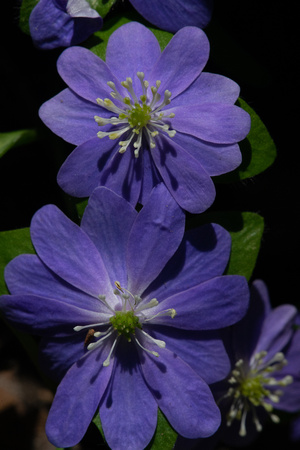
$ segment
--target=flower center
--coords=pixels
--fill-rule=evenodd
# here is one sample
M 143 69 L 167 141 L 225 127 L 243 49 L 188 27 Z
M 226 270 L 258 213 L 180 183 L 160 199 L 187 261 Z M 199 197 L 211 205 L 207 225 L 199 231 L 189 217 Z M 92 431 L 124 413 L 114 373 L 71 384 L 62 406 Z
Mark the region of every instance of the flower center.
M 280 371 L 287 363 L 282 352 L 276 353 L 272 359 L 265 363 L 267 352 L 262 351 L 254 355 L 250 362 L 250 366 L 246 366 L 241 358 L 237 361 L 228 382 L 231 386 L 227 392 L 220 400 L 231 397 L 233 401 L 227 416 L 227 425 L 230 426 L 235 418 L 240 420 L 241 424 L 239 433 L 242 437 L 246 435 L 246 419 L 248 411 L 251 411 L 254 424 L 255 424 L 257 431 L 261 431 L 262 427 L 258 419 L 255 408 L 259 406 L 263 407 L 270 417 L 273 422 L 278 423 L 279 419 L 278 416 L 272 413 L 273 409 L 272 403 L 278 403 L 284 391 L 276 389 L 276 387 L 283 387 L 293 382 L 292 376 L 286 376 L 281 379 L 277 379 L 271 376 L 271 373 Z
M 119 335 L 125 336 L 129 343 L 131 340 L 131 334 L 135 335 L 135 330 L 138 326 L 138 328 L 142 329 L 139 319 L 134 313 L 133 311 L 129 311 L 125 312 L 121 311 L 116 311 L 114 316 L 112 316 L 109 320 L 112 325 Z
M 115 281 L 116 288 L 113 292 L 117 297 L 121 298 L 122 306 L 121 310 L 112 308 L 104 295 L 99 295 L 98 298 L 108 309 L 110 316 L 105 322 L 100 322 L 82 326 L 75 326 L 74 331 L 79 332 L 84 330 L 87 333 L 83 339 L 84 343 L 88 350 L 92 350 L 98 347 L 110 338 L 113 341 L 107 358 L 103 363 L 104 366 L 108 366 L 120 338 L 123 337 L 129 342 L 133 341 L 143 350 L 157 357 L 160 355 L 155 351 L 147 348 L 145 346 L 154 344 L 160 348 L 165 348 L 165 342 L 154 338 L 147 333 L 142 329 L 142 325 L 149 322 L 158 316 L 170 316 L 174 319 L 176 312 L 173 308 L 161 311 L 153 315 L 149 311 L 158 305 L 157 299 L 153 298 L 147 303 L 143 303 L 141 297 L 134 295 L 126 289 L 122 287 L 118 281 Z
M 113 130 L 106 132 L 99 131 L 96 135 L 100 138 L 107 136 L 111 139 L 117 139 L 126 133 L 126 140 L 119 140 L 120 149 L 118 153 L 124 153 L 132 143 L 134 150 L 134 154 L 137 159 L 139 152 L 144 142 L 151 148 L 157 147 L 154 140 L 161 132 L 168 134 L 169 137 L 174 137 L 176 130 L 170 130 L 170 125 L 164 121 L 172 118 L 176 115 L 174 113 L 166 114 L 161 110 L 170 103 L 171 92 L 165 89 L 163 101 L 160 103 L 161 96 L 158 92 L 161 83 L 158 79 L 155 86 L 151 86 L 152 99 L 149 98 L 148 93 L 149 83 L 144 78 L 144 72 L 137 72 L 137 76 L 141 84 L 143 94 L 138 98 L 133 88 L 132 79 L 128 77 L 125 81 L 121 82 L 122 86 L 127 90 L 130 96 L 122 97 L 120 93 L 118 92 L 114 83 L 110 81 L 106 84 L 114 91 L 110 92 L 111 97 L 117 100 L 120 106 L 115 105 L 109 98 L 102 99 L 98 98 L 97 103 L 102 107 L 116 114 L 108 119 L 103 118 L 99 116 L 94 116 L 95 120 L 100 127 L 111 123 Z

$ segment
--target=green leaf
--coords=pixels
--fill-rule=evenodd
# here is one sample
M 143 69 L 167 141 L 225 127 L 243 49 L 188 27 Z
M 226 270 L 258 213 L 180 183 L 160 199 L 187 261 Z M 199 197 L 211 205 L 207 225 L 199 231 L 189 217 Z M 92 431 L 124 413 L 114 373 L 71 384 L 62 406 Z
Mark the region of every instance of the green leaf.
M 237 105 L 241 107 L 251 115 L 251 129 L 246 139 L 245 139 L 239 143 L 242 155 L 242 163 L 237 169 L 230 173 L 214 178 L 215 182 L 230 182 L 245 179 L 256 175 L 262 172 L 272 165 L 276 157 L 276 147 L 266 127 L 260 118 L 250 106 L 243 100 L 239 98 Z
M 38 2 L 40 0 L 22 0 L 22 2 L 20 10 L 20 14 L 19 25 L 22 31 L 27 34 L 30 34 L 29 23 L 29 17 L 31 13 L 31 12 Z
M 108 13 L 112 7 L 116 2 L 116 0 L 87 0 L 91 7 L 96 10 L 101 17 L 104 18 Z
M 106 49 L 109 38 L 113 32 L 121 26 L 132 21 L 137 21 L 143 24 L 149 28 L 153 32 L 157 39 L 159 43 L 162 50 L 163 50 L 170 40 L 172 38 L 173 34 L 156 28 L 148 25 L 150 24 L 138 14 L 135 10 L 129 8 L 122 14 L 115 14 L 106 21 L 102 29 L 96 33 L 86 41 L 85 46 L 95 53 L 98 56 L 102 59 L 105 60 Z
M 7 294 L 8 292 L 4 279 L 4 269 L 7 264 L 15 257 L 20 254 L 27 253 L 35 253 L 30 237 L 30 233 L 29 228 L 23 228 L 14 230 L 0 232 L 0 294 Z
M 169 450 L 173 449 L 175 442 L 177 438 L 177 434 L 171 426 L 161 411 L 158 408 L 157 427 L 154 436 L 151 441 L 149 445 L 147 446 L 147 450 Z
M 248 281 L 250 279 L 255 266 L 259 251 L 264 228 L 264 218 L 257 214 L 252 212 L 213 212 L 200 215 L 195 219 L 193 221 L 193 226 L 208 223 L 217 223 L 224 227 L 230 233 L 232 241 L 231 256 L 226 270 L 226 274 L 232 274 L 245 276 Z
M 0 157 L 4 155 L 7 151 L 13 148 L 35 141 L 37 138 L 37 131 L 33 129 L 26 129 L 20 130 L 10 132 L 0 133 Z

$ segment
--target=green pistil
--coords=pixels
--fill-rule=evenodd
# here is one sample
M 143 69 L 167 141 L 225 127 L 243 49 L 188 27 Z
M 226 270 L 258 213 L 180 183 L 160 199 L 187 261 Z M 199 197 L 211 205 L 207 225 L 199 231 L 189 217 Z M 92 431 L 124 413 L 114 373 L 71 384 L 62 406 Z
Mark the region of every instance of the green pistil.
M 128 116 L 128 121 L 129 125 L 133 128 L 137 128 L 139 129 L 147 125 L 147 124 L 151 119 L 151 108 L 147 105 L 144 103 L 141 105 L 135 102 L 135 106 L 129 111 Z
M 129 343 L 131 340 L 131 335 L 135 335 L 135 328 L 142 328 L 138 317 L 134 315 L 134 311 L 129 311 L 125 312 L 121 311 L 116 311 L 115 315 L 110 318 L 109 320 L 116 331 L 121 335 L 125 336 Z
M 270 396 L 270 391 L 264 388 L 263 384 L 267 381 L 263 376 L 257 375 L 256 377 L 252 377 L 246 378 L 242 381 L 239 388 L 241 395 L 245 397 L 255 406 L 259 406 L 263 402 L 264 398 Z

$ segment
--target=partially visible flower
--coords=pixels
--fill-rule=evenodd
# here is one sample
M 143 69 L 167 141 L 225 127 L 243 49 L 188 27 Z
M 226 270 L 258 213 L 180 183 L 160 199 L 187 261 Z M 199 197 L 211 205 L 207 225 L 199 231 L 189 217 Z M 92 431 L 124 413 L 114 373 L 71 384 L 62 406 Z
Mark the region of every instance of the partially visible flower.
M 42 362 L 49 372 L 62 380 L 57 390 L 48 418 L 46 429 L 50 442 L 59 447 L 70 447 L 80 441 L 95 413 L 99 410 L 104 433 L 111 449 L 144 449 L 155 432 L 158 406 L 177 432 L 188 438 L 206 437 L 214 433 L 220 424 L 220 414 L 207 383 L 212 383 L 225 377 L 229 370 L 229 361 L 218 330 L 240 320 L 248 306 L 248 284 L 242 276 L 222 276 L 230 254 L 230 235 L 219 225 L 207 225 L 184 234 L 184 214 L 162 184 L 152 190 L 148 201 L 138 214 L 122 197 L 105 188 L 97 188 L 89 199 L 80 227 L 73 223 L 54 205 L 45 206 L 34 215 L 31 225 L 31 236 L 37 255 L 21 255 L 10 262 L 5 271 L 5 279 L 11 294 L 0 297 L 0 307 L 8 320 L 22 330 L 42 336 Z
M 139 13 L 150 22 L 162 29 L 172 32 L 176 32 L 181 28 L 187 26 L 195 26 L 203 28 L 208 24 L 211 18 L 213 6 L 213 0 L 134 0 L 130 0 L 130 2 Z
M 227 380 L 216 384 L 213 389 L 217 403 L 221 410 L 224 421 L 218 433 L 220 440 L 229 444 L 242 445 L 253 440 L 262 429 L 264 423 L 268 418 L 275 423 L 279 423 L 279 418 L 274 409 L 290 412 L 297 412 L 300 408 L 300 332 L 295 326 L 297 311 L 294 306 L 286 304 L 271 309 L 268 292 L 265 283 L 256 279 L 251 288 L 250 307 L 245 317 L 230 330 L 227 342 L 227 347 L 232 363 L 232 370 Z
M 290 436 L 291 440 L 297 442 L 295 441 L 300 441 L 300 416 L 298 416 L 292 421 L 291 425 L 291 429 Z
M 194 27 L 183 28 L 175 35 L 162 53 L 155 37 L 147 28 L 137 23 L 132 22 L 117 29 L 109 39 L 106 55 L 106 63 L 87 49 L 75 47 L 65 50 L 58 60 L 58 71 L 69 87 L 40 107 L 40 117 L 51 130 L 69 142 L 78 146 L 65 161 L 58 174 L 58 183 L 69 194 L 78 197 L 88 197 L 97 186 L 102 185 L 110 188 L 134 205 L 138 202 L 143 204 L 156 184 L 163 181 L 180 206 L 191 213 L 198 213 L 207 209 L 214 201 L 215 189 L 211 177 L 233 170 L 241 163 L 241 154 L 237 143 L 248 134 L 250 127 L 250 117 L 245 111 L 234 104 L 239 95 L 239 87 L 235 82 L 223 76 L 202 72 L 209 55 L 209 43 L 203 31 Z
M 103 23 L 102 19 L 99 15 L 89 4 L 86 0 L 40 0 L 32 11 L 29 20 L 30 33 L 34 43 L 37 47 L 46 50 L 58 47 L 66 47 L 79 44 L 86 39 L 93 33 L 101 28 Z

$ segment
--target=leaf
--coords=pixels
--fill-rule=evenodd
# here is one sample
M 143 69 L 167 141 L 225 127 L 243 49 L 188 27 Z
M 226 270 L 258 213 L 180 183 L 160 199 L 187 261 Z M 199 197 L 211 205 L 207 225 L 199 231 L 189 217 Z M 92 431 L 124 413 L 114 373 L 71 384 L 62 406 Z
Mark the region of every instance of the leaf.
M 266 127 L 262 121 L 252 108 L 243 100 L 239 98 L 237 105 L 241 107 L 251 115 L 251 129 L 246 139 L 245 139 L 239 143 L 242 155 L 242 163 L 237 169 L 225 175 L 219 176 L 214 178 L 214 181 L 219 182 L 230 182 L 244 179 L 255 176 L 268 168 L 274 161 L 276 157 L 276 147 Z
M 20 130 L 10 132 L 0 133 L 0 158 L 9 150 L 16 147 L 35 141 L 37 138 L 37 131 L 33 129 L 26 129 Z
M 154 436 L 149 445 L 145 448 L 148 450 L 169 450 L 173 449 L 175 442 L 177 438 L 177 434 L 171 426 L 161 411 L 158 408 L 157 427 Z
M 87 0 L 91 7 L 96 10 L 101 17 L 104 18 L 108 13 L 117 0 Z
M 35 253 L 30 237 L 30 233 L 29 228 L 23 228 L 14 230 L 0 232 L 0 294 L 7 294 L 8 292 L 4 279 L 4 269 L 7 264 L 15 257 L 20 254 L 27 253 Z
M 232 241 L 231 256 L 226 270 L 226 274 L 243 275 L 249 281 L 255 266 L 259 251 L 264 228 L 264 218 L 257 214 L 250 212 L 213 212 L 209 213 L 205 213 L 197 217 L 197 226 L 206 223 L 217 223 L 224 227 L 230 233 Z M 195 219 L 193 221 L 193 228 L 196 224 Z
M 129 8 L 121 14 L 115 14 L 109 19 L 105 22 L 103 28 L 97 32 L 91 37 L 86 41 L 85 46 L 95 53 L 98 56 L 102 59 L 105 60 L 106 49 L 109 38 L 113 32 L 121 26 L 132 21 L 137 21 L 143 24 L 149 28 L 153 32 L 157 39 L 159 43 L 162 50 L 163 50 L 170 40 L 172 38 L 173 34 L 156 28 L 152 26 L 148 26 L 149 24 L 146 20 L 141 17 L 134 9 Z
M 20 14 L 19 25 L 22 31 L 27 34 L 30 35 L 29 22 L 29 18 L 32 11 L 34 7 L 35 7 L 39 0 L 22 0 L 22 2 L 20 10 Z

